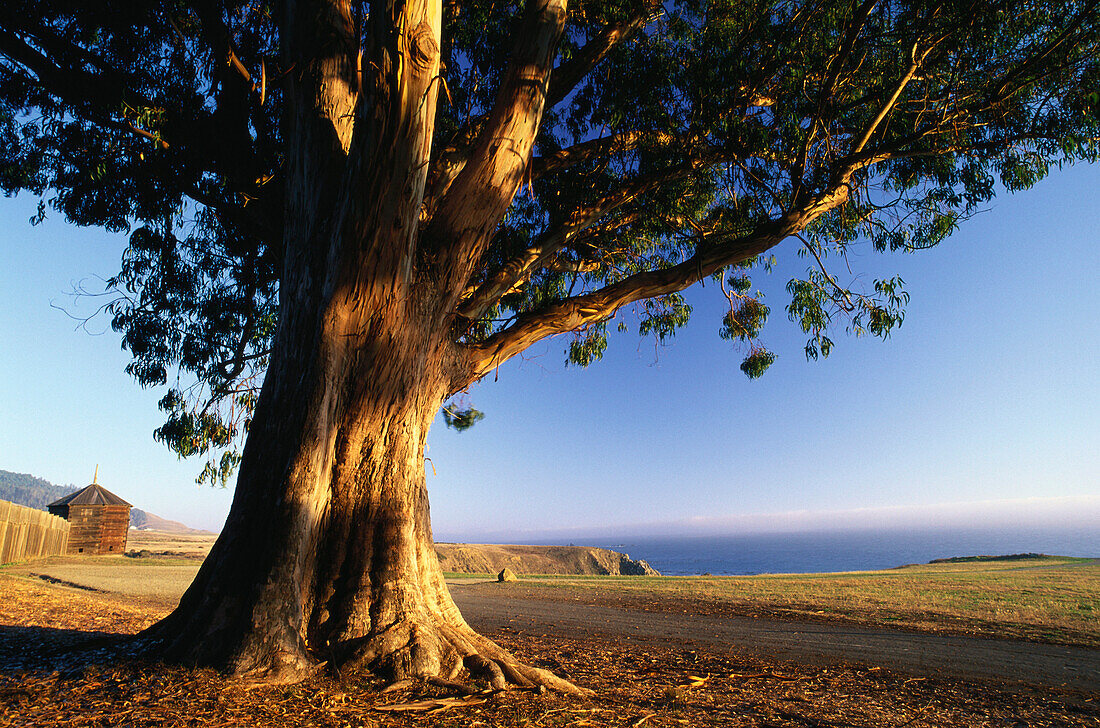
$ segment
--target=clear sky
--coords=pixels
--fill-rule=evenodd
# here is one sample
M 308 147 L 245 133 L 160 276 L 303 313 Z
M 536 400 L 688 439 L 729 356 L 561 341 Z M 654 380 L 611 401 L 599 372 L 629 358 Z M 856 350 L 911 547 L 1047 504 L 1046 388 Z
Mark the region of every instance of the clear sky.
M 830 359 L 808 363 L 801 352 L 805 337 L 785 317 L 785 283 L 807 266 L 788 241 L 775 251 L 781 263 L 771 275 L 754 278 L 773 311 L 762 340 L 779 358 L 761 380 L 749 381 L 738 369 L 742 356 L 717 335 L 725 300 L 714 286 L 692 289 L 693 321 L 665 348 L 631 334 L 613 336 L 604 361 L 586 370 L 564 367 L 564 339 L 537 345 L 471 391 L 469 401 L 487 414 L 481 423 L 461 434 L 437 424 L 430 435 L 428 477 L 436 534 L 442 540 L 520 540 L 547 536 L 706 533 L 932 525 L 1100 524 L 1100 168 L 1081 165 L 1058 172 L 1029 192 L 1001 196 L 938 248 L 911 255 L 878 255 L 865 248 L 851 257 L 852 273 L 869 286 L 875 276 L 902 275 L 913 297 L 904 324 L 887 342 L 840 335 Z M 117 269 L 124 238 L 65 225 L 56 214 L 38 227 L 28 225 L 36 201 L 23 197 L 0 203 L 0 469 L 31 473 L 60 484 L 86 485 L 98 463 L 101 483 L 139 507 L 201 528 L 218 529 L 229 507 L 230 491 L 195 486 L 198 461 L 179 461 L 150 436 L 160 421 L 156 390 L 142 390 L 122 371 L 128 360 L 105 319 L 92 320 L 90 336 L 55 305 L 86 317 L 102 302 L 65 295 L 78 282 L 93 290 Z

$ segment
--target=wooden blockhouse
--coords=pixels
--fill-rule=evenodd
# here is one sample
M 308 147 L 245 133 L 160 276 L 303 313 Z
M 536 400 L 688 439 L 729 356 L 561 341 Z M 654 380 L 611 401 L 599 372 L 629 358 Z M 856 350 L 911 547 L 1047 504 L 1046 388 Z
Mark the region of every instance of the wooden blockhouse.
M 48 505 L 48 512 L 66 519 L 70 524 L 67 554 L 122 554 L 125 550 L 129 528 L 131 504 L 100 486 L 94 479 L 93 483 L 81 490 L 58 500 Z

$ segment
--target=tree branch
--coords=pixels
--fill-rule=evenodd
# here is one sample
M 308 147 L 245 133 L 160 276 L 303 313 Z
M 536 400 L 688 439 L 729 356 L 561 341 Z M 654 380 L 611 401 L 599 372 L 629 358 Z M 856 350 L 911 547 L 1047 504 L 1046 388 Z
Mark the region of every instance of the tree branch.
M 664 132 L 629 131 L 578 143 L 549 155 L 532 159 L 530 177 L 535 179 L 596 159 L 631 150 L 647 144 L 654 144 L 662 146 L 670 146 L 677 143 L 686 145 L 686 141 L 675 135 Z
M 421 223 L 426 224 L 432 219 L 442 198 L 446 195 L 452 184 L 465 167 L 473 151 L 473 145 L 480 134 L 487 117 L 483 115 L 471 120 L 451 141 L 432 158 L 421 215 Z
M 224 119 L 226 110 L 233 113 L 230 122 L 234 127 L 233 145 L 238 156 L 243 151 L 251 152 L 252 141 L 248 126 L 250 121 L 264 142 L 269 144 L 275 136 L 260 108 L 263 104 L 266 93 L 266 69 L 261 58 L 261 81 L 256 81 L 238 55 L 234 44 L 232 32 L 222 16 L 221 8 L 217 3 L 195 2 L 194 7 L 200 23 L 201 33 L 214 61 L 213 77 L 220 83 L 217 95 L 218 109 Z
M 441 290 L 456 295 L 470 277 L 492 235 L 513 199 L 525 175 L 545 105 L 546 89 L 558 42 L 565 23 L 566 0 L 528 0 L 526 16 L 494 106 L 473 147 L 472 152 L 441 201 L 422 238 L 426 245 L 425 256 L 441 280 Z M 454 305 L 452 299 L 444 303 L 447 309 Z
M 620 23 L 605 27 L 598 36 L 587 44 L 570 59 L 553 70 L 547 92 L 545 108 L 551 108 L 573 89 L 610 51 L 613 47 L 644 27 L 649 16 L 661 6 L 654 0 L 645 0 L 639 7 L 634 16 Z M 425 207 L 422 219 L 427 222 L 434 214 L 439 198 L 444 195 L 470 158 L 472 140 L 477 137 L 486 119 L 484 115 L 470 121 L 466 128 L 459 134 L 460 141 L 445 148 L 433 162 L 429 190 L 425 197 Z M 533 168 L 529 178 L 535 178 L 551 170 Z
M 209 208 L 217 214 L 223 224 L 230 223 L 240 229 L 255 233 L 268 245 L 274 247 L 280 246 L 283 240 L 281 216 L 272 213 L 272 206 L 263 200 L 244 207 L 227 202 L 203 191 L 197 187 L 193 186 L 185 189 L 184 194 L 196 202 Z M 250 209 L 258 204 L 261 205 L 265 214 L 250 214 Z
M 16 65 L 16 69 L 10 72 L 17 74 L 31 84 L 36 83 L 44 87 L 46 91 L 75 109 L 79 109 L 84 118 L 101 126 L 152 141 L 163 149 L 169 148 L 168 142 L 157 135 L 126 120 L 116 120 L 103 108 L 113 101 L 117 105 L 138 102 L 147 105 L 153 105 L 148 100 L 119 86 L 109 84 L 107 72 L 89 73 L 83 70 L 62 68 L 53 62 L 20 37 L 6 28 L 0 28 L 0 52 Z
M 74 107 L 84 109 L 94 108 L 102 113 L 102 107 L 116 105 L 121 102 L 146 101 L 139 95 L 119 84 L 110 84 L 106 73 L 91 74 L 79 68 L 63 68 L 54 63 L 25 40 L 7 27 L 0 27 L 0 53 L 31 73 L 48 93 L 56 94 L 62 101 Z M 112 80 L 118 80 L 111 74 Z
M 668 268 L 637 273 L 598 290 L 561 301 L 540 310 L 521 315 L 513 325 L 494 334 L 479 345 L 466 347 L 468 365 L 464 376 L 452 385 L 453 391 L 459 391 L 539 340 L 608 319 L 621 307 L 635 301 L 680 291 L 726 267 L 747 260 L 768 250 L 830 210 L 842 205 L 849 197 L 848 180 L 855 169 L 849 168 L 842 171 L 827 190 L 815 196 L 797 209 L 759 226 L 749 234 L 698 250 L 691 258 Z
M 833 94 L 838 80 L 871 14 L 879 0 L 865 0 L 853 15 L 844 41 L 836 54 L 831 58 L 825 74 L 825 79 L 818 97 L 818 107 L 822 108 Z
M 861 152 L 887 115 L 892 111 L 907 86 L 915 76 L 923 61 L 934 47 L 933 43 L 918 59 L 918 49 L 915 43 L 910 52 L 911 62 L 906 71 L 898 82 L 892 95 L 880 109 L 873 120 L 864 131 L 860 139 L 850 152 L 852 154 L 857 154 Z
M 614 47 L 645 27 L 650 16 L 661 8 L 660 0 L 642 0 L 631 16 L 616 24 L 607 26 L 596 36 L 555 69 L 547 94 L 547 107 L 551 108 L 568 96 L 592 69 L 602 61 Z
M 684 176 L 692 170 L 691 163 L 680 165 L 630 181 L 611 194 L 605 196 L 591 205 L 575 210 L 564 223 L 543 233 L 533 245 L 507 263 L 477 287 L 474 293 L 458 307 L 456 314 L 469 321 L 476 321 L 503 296 L 548 263 L 555 254 L 571 242 L 576 236 L 611 212 L 657 186 Z
M 0 53 L 26 72 L 44 91 L 70 107 L 73 115 L 100 126 L 149 139 L 164 149 L 170 147 L 198 168 L 223 174 L 254 162 L 251 150 L 221 143 L 222 134 L 210 133 L 211 117 L 187 118 L 136 90 L 139 80 L 95 57 L 82 48 L 41 28 L 25 28 L 21 22 L 4 14 L 0 35 Z M 126 119 L 116 119 L 118 108 L 158 108 L 164 119 L 163 127 L 171 132 L 168 139 L 141 128 Z M 256 177 L 240 173 L 236 187 L 247 187 Z M 53 57 L 47 57 L 21 35 L 33 37 Z M 86 69 L 85 64 L 94 66 L 94 72 Z

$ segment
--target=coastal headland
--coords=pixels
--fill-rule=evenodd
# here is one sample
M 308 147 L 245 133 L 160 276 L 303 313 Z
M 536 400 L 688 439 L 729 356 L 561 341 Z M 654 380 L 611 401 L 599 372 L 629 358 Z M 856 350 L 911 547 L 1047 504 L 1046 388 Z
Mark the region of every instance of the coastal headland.
M 478 544 L 435 543 L 435 550 L 445 572 L 456 574 L 494 574 L 507 567 L 519 575 L 583 575 L 606 576 L 610 575 L 661 576 L 645 561 L 632 559 L 626 554 L 607 549 L 581 546 Z M 166 557 L 205 558 L 217 535 L 206 531 L 170 532 L 152 530 L 130 529 L 128 543 L 128 555 L 132 558 Z

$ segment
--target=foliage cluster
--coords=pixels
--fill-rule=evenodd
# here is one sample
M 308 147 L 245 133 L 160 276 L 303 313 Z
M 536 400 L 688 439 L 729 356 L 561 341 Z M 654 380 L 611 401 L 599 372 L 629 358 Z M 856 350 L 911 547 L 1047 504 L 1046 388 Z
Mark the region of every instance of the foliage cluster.
M 775 359 L 759 340 L 770 309 L 753 290 L 751 277 L 769 266 L 766 250 L 793 236 L 810 267 L 788 285 L 787 316 L 807 334 L 806 356 L 829 356 L 834 328 L 885 338 L 902 322 L 908 297 L 899 278 L 876 280 L 863 290 L 841 281 L 834 272 L 855 245 L 905 253 L 935 246 L 1002 188 L 1027 189 L 1058 164 L 1096 158 L 1100 114 L 1097 6 L 1091 1 L 843 0 L 752 2 L 745 0 L 593 0 L 569 5 L 536 145 L 523 185 L 476 266 L 454 316 L 455 345 L 473 347 L 504 340 L 530 321 L 572 305 L 582 315 L 567 351 L 568 362 L 587 367 L 604 355 L 614 312 L 632 305 L 638 334 L 667 342 L 692 314 L 680 291 L 694 281 L 715 278 L 731 304 L 719 334 L 743 346 L 743 372 L 757 378 Z M 179 0 L 164 6 L 120 0 L 9 0 L 0 11 L 0 190 L 32 192 L 72 222 L 131 234 L 106 310 L 133 359 L 129 370 L 142 385 L 168 387 L 161 405 L 168 418 L 156 435 L 179 455 L 208 454 L 204 480 L 224 480 L 237 462 L 231 443 L 246 430 L 276 330 L 283 259 L 286 85 L 294 72 L 280 44 L 279 6 L 223 0 Z M 496 101 L 525 9 L 513 1 L 443 5 L 442 51 L 446 102 L 439 105 L 423 219 L 430 221 L 448 172 L 469 152 Z M 481 413 L 445 411 L 447 424 L 468 427 Z M 353 3 L 356 18 L 368 18 L 374 5 Z

